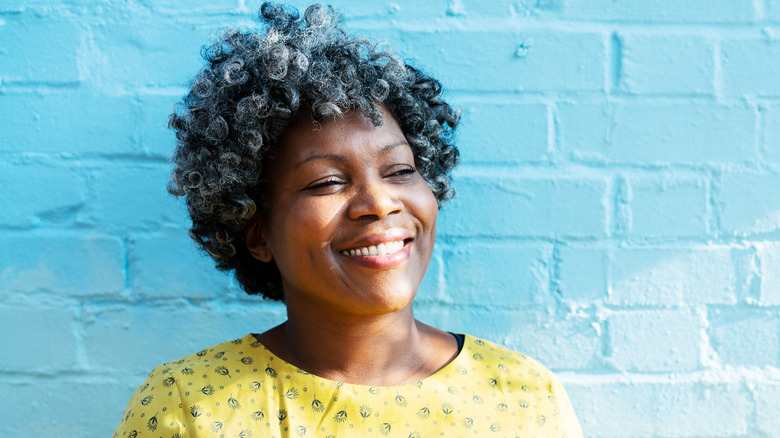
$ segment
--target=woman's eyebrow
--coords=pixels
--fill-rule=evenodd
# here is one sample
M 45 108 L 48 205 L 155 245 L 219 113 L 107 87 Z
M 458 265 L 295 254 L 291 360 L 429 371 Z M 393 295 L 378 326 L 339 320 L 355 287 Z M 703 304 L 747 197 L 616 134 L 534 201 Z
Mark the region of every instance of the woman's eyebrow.
M 334 161 L 342 163 L 349 161 L 344 155 L 336 154 L 315 154 L 303 159 L 296 164 L 294 168 L 296 169 L 308 162 L 316 160 L 320 160 L 325 159 L 325 160 Z
M 315 154 L 307 157 L 303 159 L 296 164 L 294 168 L 296 169 L 308 162 L 321 159 L 333 161 L 343 163 L 348 161 L 347 157 L 343 155 L 337 154 Z M 390 144 L 384 146 L 379 153 L 383 155 L 396 147 L 409 144 L 406 140 L 401 140 Z
M 388 152 L 394 148 L 398 146 L 405 145 L 409 146 L 408 142 L 404 139 L 405 140 L 400 140 L 394 143 L 387 145 L 382 148 L 381 153 L 384 154 Z

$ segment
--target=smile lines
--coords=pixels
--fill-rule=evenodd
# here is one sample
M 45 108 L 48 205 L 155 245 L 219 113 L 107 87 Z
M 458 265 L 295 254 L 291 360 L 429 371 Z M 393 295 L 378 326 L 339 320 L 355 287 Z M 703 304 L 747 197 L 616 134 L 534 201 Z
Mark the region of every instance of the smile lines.
M 341 251 L 341 254 L 353 256 L 379 256 L 393 253 L 400 250 L 404 247 L 404 243 L 403 239 L 398 241 L 388 242 L 355 249 Z

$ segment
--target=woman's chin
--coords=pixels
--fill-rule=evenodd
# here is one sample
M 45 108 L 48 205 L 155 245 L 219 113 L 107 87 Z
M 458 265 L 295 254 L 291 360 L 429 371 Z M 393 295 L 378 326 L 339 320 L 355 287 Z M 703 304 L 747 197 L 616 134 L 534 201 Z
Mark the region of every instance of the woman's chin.
M 380 315 L 401 312 L 408 309 L 411 310 L 411 305 L 416 296 L 416 290 L 402 288 L 396 287 L 397 288 L 378 290 L 374 289 L 370 294 L 361 293 L 360 295 L 351 299 L 346 299 L 341 303 L 341 307 L 349 313 L 368 315 Z M 350 300 L 353 308 L 347 309 L 344 305 Z
M 391 291 L 384 292 L 380 291 L 362 297 L 354 303 L 356 306 L 354 310 L 365 315 L 377 315 L 395 313 L 403 311 L 407 309 L 411 309 L 411 305 L 416 295 L 416 292 L 400 292 L 396 289 Z

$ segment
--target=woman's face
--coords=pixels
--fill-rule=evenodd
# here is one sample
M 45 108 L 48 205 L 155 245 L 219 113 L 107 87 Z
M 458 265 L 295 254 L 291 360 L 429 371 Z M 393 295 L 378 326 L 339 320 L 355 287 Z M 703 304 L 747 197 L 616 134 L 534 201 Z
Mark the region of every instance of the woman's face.
M 434 243 L 438 205 L 427 183 L 415 169 L 413 153 L 396 121 L 385 108 L 381 108 L 384 124 L 376 126 L 358 111 L 350 111 L 342 118 L 336 118 L 315 126 L 306 111 L 302 111 L 283 134 L 273 158 L 266 163 L 268 182 L 269 208 L 259 215 L 253 238 L 247 240 L 254 257 L 266 261 L 274 259 L 281 273 L 285 299 L 290 310 L 297 306 L 307 306 L 325 312 L 359 315 L 386 313 L 406 308 L 412 301 L 428 266 Z

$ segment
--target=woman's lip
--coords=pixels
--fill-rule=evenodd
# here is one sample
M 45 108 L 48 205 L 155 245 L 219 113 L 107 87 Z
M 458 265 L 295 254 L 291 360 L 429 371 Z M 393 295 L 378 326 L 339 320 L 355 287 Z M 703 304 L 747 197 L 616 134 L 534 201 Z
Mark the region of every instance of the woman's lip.
M 405 242 L 413 238 L 413 233 L 403 229 L 389 229 L 381 232 L 363 236 L 345 243 L 341 248 L 339 252 L 385 244 L 392 242 L 399 241 Z
M 397 240 L 395 241 L 379 243 L 378 245 L 373 245 L 340 251 L 343 255 L 354 256 L 380 256 L 394 253 L 402 249 L 405 243 L 404 240 Z
M 359 265 L 365 267 L 377 269 L 387 269 L 396 267 L 406 262 L 410 255 L 410 250 L 411 242 L 404 242 L 403 246 L 399 249 L 391 253 L 380 255 L 369 256 L 359 255 L 347 255 L 342 250 L 339 254 L 351 262 Z

